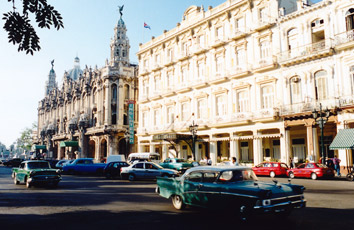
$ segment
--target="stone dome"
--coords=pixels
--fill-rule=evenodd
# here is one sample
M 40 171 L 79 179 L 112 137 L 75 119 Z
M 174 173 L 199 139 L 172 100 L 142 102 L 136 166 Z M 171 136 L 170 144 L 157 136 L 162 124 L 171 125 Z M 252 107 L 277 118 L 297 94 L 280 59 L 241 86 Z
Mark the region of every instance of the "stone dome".
M 77 57 L 75 57 L 74 62 L 74 68 L 68 71 L 68 76 L 75 81 L 75 80 L 79 79 L 80 75 L 84 74 L 83 73 L 83 70 L 80 69 L 80 59 Z

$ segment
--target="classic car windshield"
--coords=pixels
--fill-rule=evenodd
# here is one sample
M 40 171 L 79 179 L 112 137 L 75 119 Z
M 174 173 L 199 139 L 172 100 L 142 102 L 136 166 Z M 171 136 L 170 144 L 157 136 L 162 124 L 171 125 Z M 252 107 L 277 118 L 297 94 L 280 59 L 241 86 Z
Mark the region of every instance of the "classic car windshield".
M 49 169 L 50 167 L 48 162 L 28 162 L 27 166 L 29 170 L 30 169 Z
M 177 164 L 178 163 L 182 163 L 187 161 L 184 159 L 176 159 Z
M 221 182 L 230 182 L 245 181 L 249 181 L 258 180 L 258 179 L 255 174 L 252 170 L 230 170 L 226 171 L 223 171 L 220 176 L 218 180 Z

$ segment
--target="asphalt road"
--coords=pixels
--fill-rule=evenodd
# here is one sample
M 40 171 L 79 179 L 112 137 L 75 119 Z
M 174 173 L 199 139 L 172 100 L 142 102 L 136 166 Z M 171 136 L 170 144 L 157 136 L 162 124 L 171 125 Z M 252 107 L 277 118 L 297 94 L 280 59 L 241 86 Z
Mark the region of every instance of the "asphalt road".
M 218 211 L 190 208 L 183 211 L 178 211 L 173 208 L 171 202 L 155 194 L 155 182 L 132 182 L 121 180 L 107 180 L 102 177 L 86 176 L 73 176 L 65 175 L 57 188 L 34 188 L 28 189 L 23 185 L 14 185 L 11 178 L 11 169 L 0 165 L 0 229 L 73 229 L 140 229 L 144 230 L 149 229 L 174 229 L 178 230 L 191 229 L 255 229 L 350 229 L 354 229 L 354 182 L 342 180 L 326 180 L 294 179 L 292 183 L 306 186 L 305 197 L 307 201 L 307 207 L 301 210 L 297 209 L 286 219 L 269 216 L 263 216 L 246 223 L 239 222 L 232 210 Z M 281 182 L 288 183 L 286 178 L 276 178 Z M 269 178 L 261 177 L 260 180 L 273 181 Z

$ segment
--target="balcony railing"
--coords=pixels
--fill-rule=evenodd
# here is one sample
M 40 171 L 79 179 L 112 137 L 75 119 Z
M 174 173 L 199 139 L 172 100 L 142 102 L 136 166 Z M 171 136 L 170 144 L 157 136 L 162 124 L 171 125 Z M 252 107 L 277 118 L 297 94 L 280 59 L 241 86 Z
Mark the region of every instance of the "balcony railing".
M 350 30 L 352 31 L 348 31 L 335 35 L 335 46 L 337 46 L 351 42 L 353 42 L 354 40 L 354 30 Z
M 309 98 L 306 99 L 306 102 L 295 103 L 281 106 L 280 109 L 280 115 L 284 115 L 282 116 L 289 115 L 303 113 L 308 112 L 312 112 L 315 108 L 318 109 L 321 103 L 323 108 L 327 108 L 329 109 L 337 107 L 339 107 L 340 101 L 341 100 L 342 100 L 342 96 L 341 99 L 336 99 L 332 98 L 333 99 L 320 100 L 316 100 Z
M 283 52 L 279 55 L 279 61 L 281 64 L 285 64 L 288 62 L 299 62 L 299 61 L 308 59 L 310 57 L 323 57 L 325 54 L 330 55 L 332 51 L 331 48 L 333 47 L 333 43 L 332 39 L 326 39 L 319 42 L 309 44 L 302 46 Z

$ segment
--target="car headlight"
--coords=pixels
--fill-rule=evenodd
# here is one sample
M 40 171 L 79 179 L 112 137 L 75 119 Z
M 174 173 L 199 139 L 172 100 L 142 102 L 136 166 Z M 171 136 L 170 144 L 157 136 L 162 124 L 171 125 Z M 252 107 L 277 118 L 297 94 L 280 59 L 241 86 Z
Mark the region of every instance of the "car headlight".
M 265 199 L 267 200 L 263 200 L 262 203 L 263 206 L 267 206 L 271 204 L 271 200 L 269 199 Z

